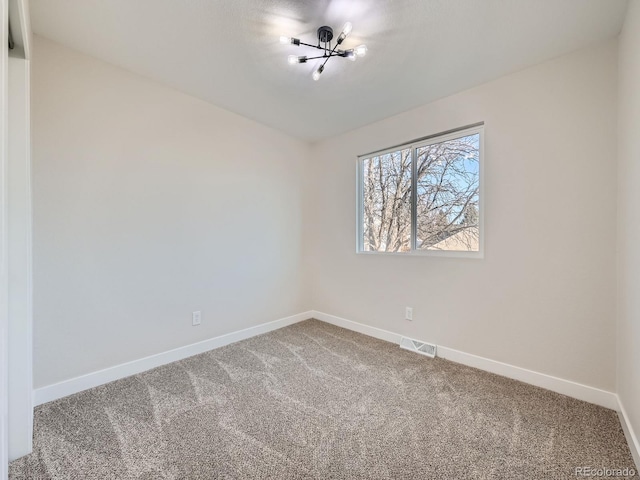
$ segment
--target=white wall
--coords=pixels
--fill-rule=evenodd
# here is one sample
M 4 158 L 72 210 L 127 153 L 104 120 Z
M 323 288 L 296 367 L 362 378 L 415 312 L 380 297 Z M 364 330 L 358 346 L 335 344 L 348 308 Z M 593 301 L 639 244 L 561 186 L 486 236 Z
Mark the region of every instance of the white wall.
M 7 231 L 8 194 L 7 169 L 7 108 L 8 74 L 7 70 L 8 50 L 7 44 L 3 42 L 0 52 L 0 480 L 7 479 L 8 461 L 8 391 L 7 384 L 8 362 L 8 272 L 7 249 L 8 238 Z M 0 38 L 6 38 L 7 32 L 8 6 L 7 0 L 0 0 Z
M 33 411 L 32 392 L 33 388 L 32 375 L 32 358 L 31 245 L 31 194 L 29 110 L 29 61 L 23 58 L 15 58 L 10 55 L 8 64 L 9 76 L 8 176 L 9 186 L 8 192 L 9 256 L 9 316 L 8 375 L 9 397 L 8 407 L 9 413 L 9 460 L 15 459 L 31 452 L 32 446 L 32 423 Z
M 636 435 L 636 448 L 640 453 L 640 446 L 637 441 L 640 430 L 640 250 L 640 137 L 640 0 L 631 0 L 623 31 L 620 38 L 619 59 L 619 123 L 618 222 L 618 353 L 617 388 L 619 397 L 628 417 L 629 423 Z
M 278 132 L 214 106 L 36 37 L 32 70 L 34 255 L 34 380 L 35 388 L 310 309 L 302 261 L 303 179 L 310 147 Z M 202 326 L 191 327 L 191 311 L 202 310 Z
M 576 52 L 318 144 L 313 148 L 313 228 L 312 288 L 314 309 L 459 350 L 610 391 L 615 390 L 616 101 L 617 43 L 613 42 Z M 355 214 L 356 156 L 432 134 L 481 121 L 485 121 L 485 259 L 473 259 L 360 255 L 355 254 Z M 404 306 L 413 306 L 414 322 L 404 321 Z

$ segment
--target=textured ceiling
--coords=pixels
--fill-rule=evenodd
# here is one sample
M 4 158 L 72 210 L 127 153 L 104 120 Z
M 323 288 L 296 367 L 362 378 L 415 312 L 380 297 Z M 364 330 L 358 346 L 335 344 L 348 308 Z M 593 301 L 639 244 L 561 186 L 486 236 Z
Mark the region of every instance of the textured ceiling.
M 622 26 L 628 0 L 81 0 L 30 0 L 34 33 L 160 82 L 300 138 L 313 141 L 351 130 L 562 54 L 617 36 Z M 319 82 L 312 81 L 313 64 L 287 65 L 287 55 L 308 53 L 308 48 L 279 44 L 279 35 L 296 36 L 309 43 L 315 43 L 317 27 L 326 24 L 339 31 L 346 20 L 353 22 L 353 32 L 343 45 L 347 48 L 366 42 L 369 54 L 355 63 L 341 58 L 331 59 Z

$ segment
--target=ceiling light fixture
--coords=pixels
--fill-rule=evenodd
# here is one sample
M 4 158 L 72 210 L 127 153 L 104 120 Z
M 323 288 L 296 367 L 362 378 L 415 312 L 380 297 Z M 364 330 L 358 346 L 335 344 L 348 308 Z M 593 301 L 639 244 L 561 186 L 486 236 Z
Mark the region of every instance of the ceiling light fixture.
M 305 63 L 310 60 L 323 59 L 325 60 L 313 73 L 312 78 L 317 81 L 320 77 L 329 59 L 333 57 L 342 57 L 354 61 L 359 57 L 365 56 L 367 52 L 367 45 L 361 45 L 352 49 L 344 50 L 338 48 L 346 38 L 352 32 L 352 24 L 347 21 L 332 48 L 333 30 L 330 26 L 323 26 L 317 29 L 318 44 L 315 45 L 302 42 L 297 38 L 281 36 L 280 43 L 285 44 L 292 44 L 298 46 L 302 45 L 318 49 L 323 51 L 322 55 L 312 56 L 306 56 L 288 55 L 288 63 L 292 65 L 294 64 Z

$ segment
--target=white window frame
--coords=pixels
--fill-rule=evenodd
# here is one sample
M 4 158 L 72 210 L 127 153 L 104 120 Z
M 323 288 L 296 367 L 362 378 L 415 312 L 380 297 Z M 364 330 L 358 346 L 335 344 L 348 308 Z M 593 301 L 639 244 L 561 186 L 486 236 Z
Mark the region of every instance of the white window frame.
M 472 258 L 479 259 L 484 258 L 484 247 L 485 243 L 484 232 L 484 172 L 485 168 L 484 147 L 484 122 L 432 135 L 406 143 L 382 150 L 377 151 L 358 156 L 356 164 L 356 253 L 366 255 L 418 256 L 439 257 Z M 479 246 L 478 251 L 420 250 L 416 248 L 417 226 L 417 204 L 416 186 L 417 180 L 415 172 L 417 157 L 415 152 L 418 148 L 479 133 L 479 202 L 478 206 Z M 364 251 L 363 166 L 363 161 L 370 158 L 411 148 L 412 172 L 412 203 L 411 250 L 407 252 Z

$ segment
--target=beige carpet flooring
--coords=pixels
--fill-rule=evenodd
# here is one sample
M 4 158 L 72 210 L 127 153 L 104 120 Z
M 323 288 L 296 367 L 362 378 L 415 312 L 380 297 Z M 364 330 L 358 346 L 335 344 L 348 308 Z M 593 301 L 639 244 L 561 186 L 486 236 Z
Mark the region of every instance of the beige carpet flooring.
M 610 468 L 635 467 L 617 417 L 613 411 L 441 359 L 429 359 L 384 342 L 314 320 L 308 321 L 202 354 L 37 407 L 35 417 L 34 453 L 10 464 L 10 479 L 526 479 L 575 479 L 575 467 Z

